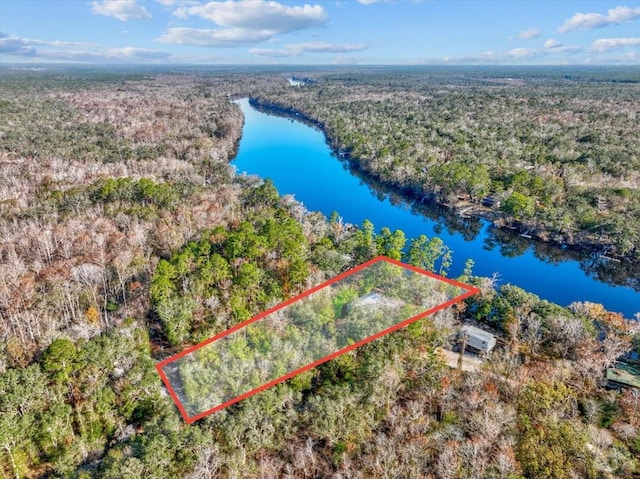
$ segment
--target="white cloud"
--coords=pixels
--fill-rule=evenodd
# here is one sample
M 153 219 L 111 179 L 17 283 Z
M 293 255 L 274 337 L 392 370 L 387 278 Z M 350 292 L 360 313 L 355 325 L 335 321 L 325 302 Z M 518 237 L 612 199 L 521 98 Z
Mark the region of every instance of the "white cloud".
M 109 49 L 105 51 L 46 51 L 38 52 L 38 57 L 47 60 L 69 61 L 95 63 L 124 63 L 128 62 L 133 63 L 146 62 L 156 60 L 164 60 L 170 57 L 170 53 L 154 50 L 150 50 L 131 47 L 125 47 L 121 48 Z
M 260 56 L 276 58 L 292 57 L 299 56 L 303 53 L 290 50 L 280 49 L 258 48 L 249 49 L 249 53 Z
M 332 44 L 324 42 L 309 42 L 307 43 L 290 44 L 286 46 L 291 49 L 303 52 L 320 53 L 341 53 L 357 51 L 361 51 L 367 48 L 367 45 L 363 43 L 355 44 Z
M 539 52 L 537 50 L 531 49 L 520 48 L 516 48 L 507 52 L 507 56 L 518 59 L 525 58 L 529 58 L 539 56 Z
M 169 53 L 162 51 L 142 48 L 130 47 L 118 48 L 108 49 L 104 54 L 105 58 L 126 59 L 124 58 L 133 59 L 161 59 L 169 57 Z
M 328 16 L 323 7 L 319 5 L 287 6 L 274 1 L 256 0 L 242 0 L 240 1 L 210 2 L 206 4 L 182 8 L 180 15 L 185 14 L 193 16 L 198 16 L 211 21 L 220 26 L 228 27 L 269 31 L 274 34 L 287 33 L 309 28 L 322 26 L 326 24 Z
M 224 29 L 220 30 L 206 29 L 199 29 L 180 27 L 175 27 L 170 29 L 161 36 L 155 40 L 161 43 L 184 45 L 191 45 L 213 47 L 232 47 L 255 44 L 269 39 L 272 35 L 270 31 L 249 30 L 237 28 Z
M 80 50 L 64 51 L 55 51 L 51 50 L 43 51 L 39 51 L 37 55 L 39 59 L 47 60 L 66 61 L 94 63 L 135 63 L 164 60 L 170 57 L 169 53 L 160 51 L 131 47 L 123 47 L 121 48 L 115 48 L 102 51 L 84 51 Z
M 544 46 L 544 48 L 553 49 L 557 48 L 562 47 L 562 43 L 561 43 L 556 40 L 552 38 L 545 41 Z
M 26 56 L 35 56 L 37 50 L 32 45 L 32 44 L 14 36 L 10 36 L 4 33 L 0 33 L 0 53 L 11 55 Z
M 602 28 L 608 25 L 625 23 L 634 19 L 640 17 L 640 7 L 636 8 L 631 8 L 622 6 L 618 6 L 612 9 L 609 9 L 606 15 L 595 13 L 577 13 L 565 21 L 563 25 L 557 30 L 561 33 L 565 33 L 573 30 L 582 29 Z
M 95 44 L 80 42 L 71 42 L 55 40 L 53 41 L 48 41 L 36 39 L 22 38 L 0 32 L 0 52 L 5 54 L 21 56 L 35 56 L 39 52 L 33 47 L 40 46 L 47 46 L 62 47 L 75 46 L 88 47 L 95 46 Z
M 612 21 L 617 23 L 621 23 L 632 20 L 640 16 L 640 8 L 633 8 L 618 6 L 608 11 L 609 17 Z
M 632 38 L 604 38 L 594 41 L 590 49 L 592 51 L 602 53 L 613 49 L 627 47 L 636 47 L 640 46 L 640 38 L 636 37 L 636 38 L 630 37 Z
M 532 60 L 543 63 L 549 63 L 568 62 L 572 55 L 574 55 L 583 50 L 580 46 L 563 46 L 559 44 L 556 46 L 536 49 L 522 48 L 515 48 L 508 51 L 488 51 L 478 54 L 462 56 L 451 56 L 443 58 L 439 63 L 452 64 L 489 64 L 487 65 L 518 63 L 529 64 Z M 438 63 L 438 59 L 430 59 L 428 63 Z
M 172 12 L 172 16 L 174 16 L 181 19 L 187 19 L 189 15 L 186 8 L 184 7 L 180 7 Z
M 501 57 L 500 55 L 493 51 L 487 51 L 482 53 L 474 55 L 458 56 L 447 56 L 442 59 L 442 62 L 448 64 L 494 64 L 498 63 Z M 433 63 L 439 63 L 439 60 L 435 59 L 432 59 L 428 62 Z
M 520 32 L 517 36 L 518 38 L 523 39 L 533 39 L 541 36 L 542 32 L 538 29 L 534 28 L 531 28 Z
M 305 29 L 324 26 L 328 19 L 327 13 L 321 5 L 287 6 L 275 1 L 257 0 L 241 0 L 236 2 L 232 1 L 215 1 L 199 5 L 183 6 L 174 10 L 173 15 L 184 20 L 191 16 L 197 16 L 210 21 L 220 28 L 215 29 L 171 28 L 156 40 L 160 42 L 217 47 L 231 47 L 262 42 L 270 39 L 276 35 L 289 33 Z
M 99 15 L 109 16 L 114 17 L 122 21 L 125 21 L 131 19 L 151 19 L 151 15 L 144 6 L 140 5 L 134 0 L 102 0 L 102 2 L 94 1 L 91 3 L 92 7 L 92 13 Z
M 292 57 L 299 56 L 305 53 L 345 53 L 365 50 L 368 46 L 364 43 L 354 44 L 332 44 L 324 42 L 309 42 L 305 43 L 287 44 L 281 49 L 262 49 L 258 48 L 252 49 L 249 52 L 256 55 L 271 57 Z
M 376 3 L 378 3 L 382 0 L 357 0 L 358 3 L 365 5 L 370 5 Z
M 34 39 L 22 38 L 0 32 L 0 53 L 16 57 L 24 57 L 44 61 L 72 61 L 97 63 L 102 62 L 140 62 L 155 61 L 170 58 L 170 54 L 162 51 L 132 47 L 127 47 L 106 49 L 95 44 L 81 42 L 49 41 Z M 83 49 L 70 49 L 70 47 L 83 47 Z
M 587 57 L 585 60 L 585 63 L 590 64 L 601 64 L 624 65 L 640 65 L 640 53 L 636 52 L 629 52 L 619 55 L 614 55 L 608 54 L 604 57 L 599 55 Z

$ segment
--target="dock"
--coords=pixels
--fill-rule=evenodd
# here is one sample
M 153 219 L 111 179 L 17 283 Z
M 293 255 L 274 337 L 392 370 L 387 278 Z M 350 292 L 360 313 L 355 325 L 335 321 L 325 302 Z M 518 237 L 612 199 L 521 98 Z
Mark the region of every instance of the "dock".
M 470 218 L 471 216 L 471 214 L 470 214 L 473 209 L 473 206 L 468 206 L 458 211 L 458 216 L 462 218 Z
M 616 262 L 620 262 L 620 259 L 611 257 L 604 254 L 598 254 L 598 258 L 603 259 L 610 261 Z

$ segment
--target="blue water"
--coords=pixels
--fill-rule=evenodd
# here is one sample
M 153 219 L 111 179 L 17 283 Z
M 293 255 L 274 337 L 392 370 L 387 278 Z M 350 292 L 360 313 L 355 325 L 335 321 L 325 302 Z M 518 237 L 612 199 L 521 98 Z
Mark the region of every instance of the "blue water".
M 393 205 L 387 195 L 376 194 L 333 155 L 322 132 L 299 122 L 258 112 L 245 99 L 238 102 L 245 116 L 245 123 L 237 157 L 233 162 L 238 172 L 272 179 L 280 194 L 292 194 L 311 211 L 319 210 L 327 216 L 336 210 L 346 223 L 360 224 L 367 218 L 379 229 L 386 225 L 392 230 L 401 229 L 409 239 L 425 233 L 428 237 L 439 236 L 452 249 L 454 262 L 449 275 L 454 277 L 460 274 L 467 258 L 475 260 L 473 274 L 484 276 L 499 275 L 499 284 L 512 283 L 543 298 L 565 306 L 574 301 L 589 301 L 604 304 L 608 310 L 620 312 L 629 317 L 640 311 L 640 293 L 629 287 L 609 285 L 592 278 L 581 269 L 578 260 L 548 262 L 535 256 L 533 247 L 517 236 L 516 243 L 525 244 L 524 252 L 512 256 L 503 255 L 504 250 L 514 250 L 493 240 L 489 222 L 482 222 L 481 230 L 473 240 L 465 240 L 462 234 L 449 229 L 441 221 L 434 221 L 412 211 L 409 205 L 396 199 Z

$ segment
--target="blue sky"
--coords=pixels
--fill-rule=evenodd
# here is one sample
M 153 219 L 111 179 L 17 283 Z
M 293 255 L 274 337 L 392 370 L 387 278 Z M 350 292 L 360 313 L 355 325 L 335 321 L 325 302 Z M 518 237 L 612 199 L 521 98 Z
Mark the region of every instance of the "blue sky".
M 318 0 L 314 1 L 264 0 L 213 1 L 192 0 L 0 0 L 0 63 L 21 62 L 143 63 L 158 64 L 556 64 L 640 64 L 640 1 L 614 1 L 508 0 L 501 1 L 425 0 L 421 1 L 383 0 Z

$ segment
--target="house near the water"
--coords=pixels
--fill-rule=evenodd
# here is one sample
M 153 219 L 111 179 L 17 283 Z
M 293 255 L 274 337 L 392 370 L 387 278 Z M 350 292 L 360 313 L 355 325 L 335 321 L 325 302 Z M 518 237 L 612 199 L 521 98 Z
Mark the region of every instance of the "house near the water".
M 633 365 L 623 362 L 618 362 L 612 367 L 606 369 L 606 387 L 613 389 L 619 389 L 625 387 L 636 388 L 640 388 L 640 367 L 634 367 Z
M 490 353 L 496 345 L 496 339 L 494 335 L 488 332 L 470 325 L 463 325 L 460 330 L 460 337 L 462 338 L 466 336 L 465 342 L 466 346 L 485 354 Z

